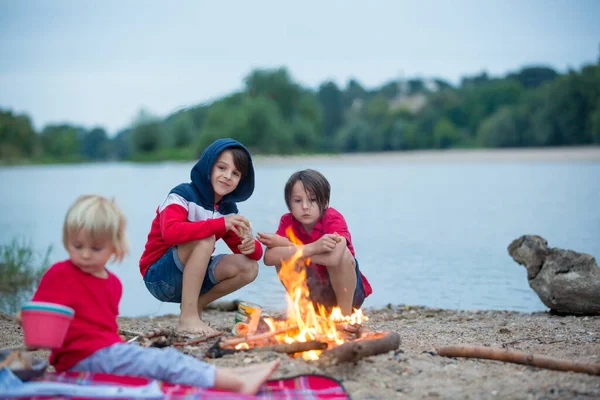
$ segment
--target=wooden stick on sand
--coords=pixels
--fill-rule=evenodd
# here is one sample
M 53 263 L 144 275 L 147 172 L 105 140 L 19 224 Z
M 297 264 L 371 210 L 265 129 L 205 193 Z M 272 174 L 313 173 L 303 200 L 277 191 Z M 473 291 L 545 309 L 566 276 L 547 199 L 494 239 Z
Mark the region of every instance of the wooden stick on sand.
M 458 357 L 488 359 L 520 364 L 529 365 L 552 370 L 580 372 L 592 375 L 600 375 L 600 363 L 585 363 L 555 358 L 518 351 L 508 350 L 497 348 L 478 346 L 461 345 L 463 346 L 449 346 L 436 349 L 437 355 L 448 357 Z

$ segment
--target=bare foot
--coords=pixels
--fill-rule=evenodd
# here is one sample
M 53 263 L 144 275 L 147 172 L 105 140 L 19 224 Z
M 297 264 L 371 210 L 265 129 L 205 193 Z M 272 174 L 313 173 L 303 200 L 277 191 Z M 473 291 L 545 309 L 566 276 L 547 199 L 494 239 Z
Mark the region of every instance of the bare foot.
M 204 322 L 199 318 L 188 318 L 184 319 L 180 318 L 177 330 L 185 332 L 194 334 L 207 335 L 212 335 L 218 332 L 212 328 Z
M 280 363 L 279 358 L 269 363 L 259 364 L 256 365 L 251 368 L 239 368 L 238 375 L 242 380 L 242 384 L 241 393 L 250 394 L 256 394 L 262 384 L 264 384 L 267 380 L 278 367 Z
M 279 359 L 270 362 L 252 365 L 251 366 L 236 368 L 218 368 L 215 380 L 215 388 L 224 389 L 246 394 L 256 394 L 262 384 L 264 384 L 267 380 L 278 367 L 280 363 Z
M 198 316 L 200 319 L 201 321 L 202 319 L 202 309 L 200 308 L 199 307 Z M 179 306 L 180 306 L 180 312 L 182 308 L 182 307 L 181 303 Z

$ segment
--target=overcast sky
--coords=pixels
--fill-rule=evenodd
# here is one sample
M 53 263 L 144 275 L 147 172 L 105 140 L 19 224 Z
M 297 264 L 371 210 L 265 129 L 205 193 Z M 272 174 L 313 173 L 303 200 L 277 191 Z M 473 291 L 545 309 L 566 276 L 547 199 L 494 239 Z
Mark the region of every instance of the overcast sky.
M 314 88 L 328 78 L 343 86 L 353 76 L 366 87 L 377 86 L 395 77 L 439 77 L 457 83 L 461 76 L 475 74 L 484 70 L 493 75 L 514 71 L 525 65 L 547 65 L 562 71 L 598 61 L 600 40 L 600 0 L 484 0 L 296 1 L 158 1 L 0 0 L 0 108 L 29 114 L 38 130 L 48 123 L 63 122 L 104 127 L 112 134 L 128 125 L 142 106 L 160 117 L 175 110 L 217 98 L 241 87 L 243 79 L 253 68 L 287 66 L 296 81 Z

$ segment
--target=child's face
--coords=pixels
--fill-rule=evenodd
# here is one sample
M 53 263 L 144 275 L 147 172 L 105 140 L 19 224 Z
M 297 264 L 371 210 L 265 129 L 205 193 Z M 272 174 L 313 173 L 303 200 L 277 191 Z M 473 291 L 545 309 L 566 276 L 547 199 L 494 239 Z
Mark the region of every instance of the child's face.
M 293 217 L 301 223 L 305 229 L 310 230 L 312 229 L 320 217 L 321 213 L 320 208 L 313 193 L 307 193 L 301 181 L 297 181 L 292 188 L 291 199 L 291 211 Z
M 231 152 L 228 150 L 224 150 L 221 154 L 213 166 L 211 173 L 211 182 L 214 192 L 215 198 L 215 202 L 219 202 L 224 196 L 234 191 L 237 187 L 241 179 L 241 174 L 236 167 Z
M 87 232 L 81 230 L 70 237 L 67 243 L 67 248 L 71 261 L 82 271 L 98 277 L 106 277 L 107 273 L 105 269 L 106 264 L 115 251 L 112 241 L 108 238 L 98 239 L 94 240 Z

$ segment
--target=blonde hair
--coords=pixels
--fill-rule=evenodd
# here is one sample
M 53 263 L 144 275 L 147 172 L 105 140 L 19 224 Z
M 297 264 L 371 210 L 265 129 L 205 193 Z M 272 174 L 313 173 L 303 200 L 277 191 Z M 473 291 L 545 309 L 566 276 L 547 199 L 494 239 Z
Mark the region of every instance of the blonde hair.
M 91 236 L 93 240 L 110 238 L 115 251 L 113 260 L 121 262 L 128 251 L 128 242 L 125 234 L 126 220 L 124 215 L 114 202 L 100 195 L 81 195 L 69 209 L 66 215 L 63 228 L 63 244 L 67 250 L 69 238 L 76 234 L 82 230 Z

